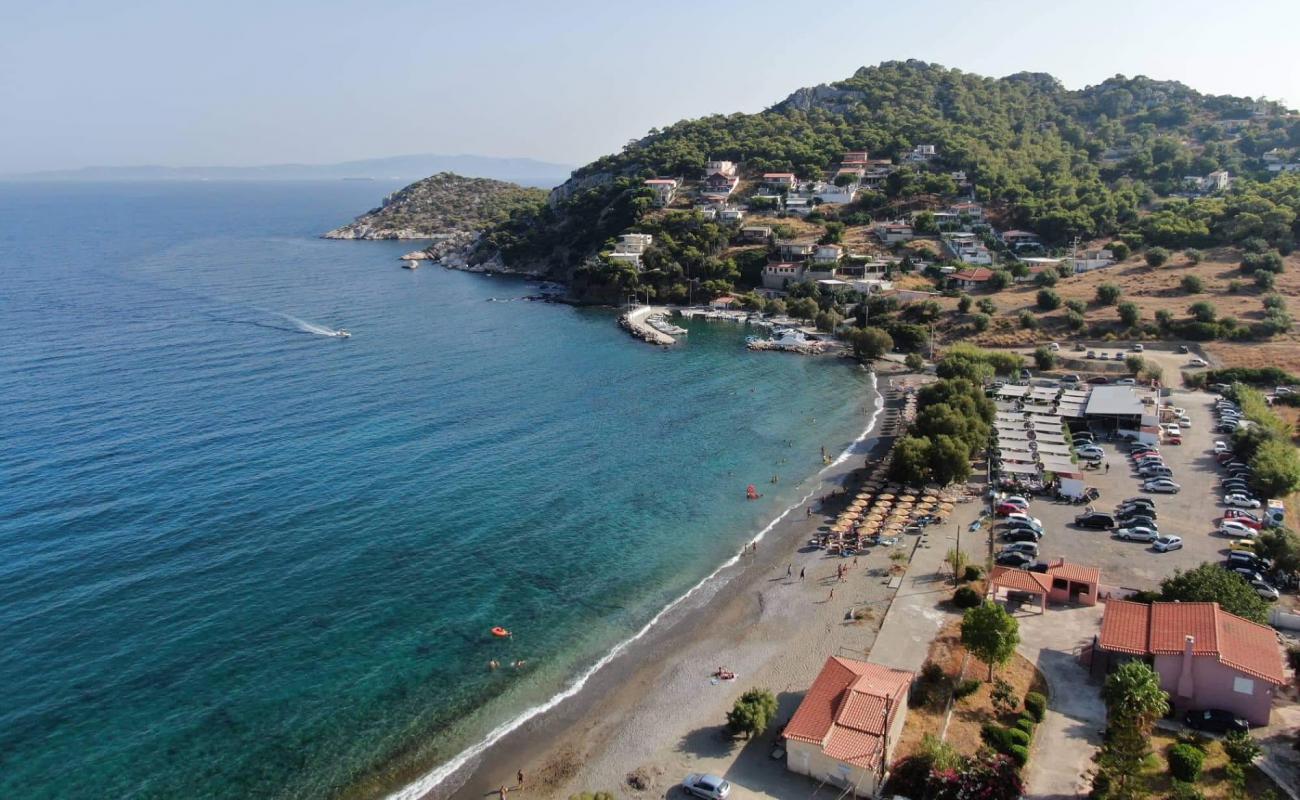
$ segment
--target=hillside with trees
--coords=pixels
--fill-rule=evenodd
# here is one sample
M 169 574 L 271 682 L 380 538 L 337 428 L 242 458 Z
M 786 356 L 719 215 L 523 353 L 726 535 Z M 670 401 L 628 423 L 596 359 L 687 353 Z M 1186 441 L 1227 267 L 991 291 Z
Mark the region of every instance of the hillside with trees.
M 843 82 L 801 90 L 761 113 L 712 116 L 675 123 L 579 169 L 544 205 L 521 208 L 483 236 L 477 259 L 494 257 L 566 278 L 582 268 L 584 284 L 641 290 L 669 300 L 686 281 L 720 281 L 746 287 L 744 264 L 727 262 L 723 249 L 668 253 L 646 276 L 590 260 L 612 237 L 654 215 L 653 197 L 643 180 L 658 176 L 699 177 L 707 159 L 726 159 L 742 164 L 742 180 L 770 171 L 823 176 L 847 150 L 863 150 L 901 165 L 879 191 L 864 191 L 852 204 L 835 209 L 834 220 L 854 226 L 894 215 L 915 197 L 955 195 L 954 171 L 968 175 L 975 199 L 995 209 L 1001 223 L 1038 233 L 1048 245 L 1119 235 L 1168 247 L 1206 247 L 1255 238 L 1288 251 L 1295 237 L 1300 201 L 1300 175 L 1276 176 L 1267 170 L 1264 153 L 1300 149 L 1300 118 L 1273 102 L 1203 94 L 1176 82 L 1118 76 L 1078 91 L 1067 90 L 1053 77 L 1032 72 L 991 79 L 916 60 L 865 67 Z M 1205 175 L 1220 169 L 1243 177 L 1226 196 L 1173 200 L 1188 175 Z M 935 144 L 939 157 L 922 166 L 904 163 L 907 152 L 919 143 Z

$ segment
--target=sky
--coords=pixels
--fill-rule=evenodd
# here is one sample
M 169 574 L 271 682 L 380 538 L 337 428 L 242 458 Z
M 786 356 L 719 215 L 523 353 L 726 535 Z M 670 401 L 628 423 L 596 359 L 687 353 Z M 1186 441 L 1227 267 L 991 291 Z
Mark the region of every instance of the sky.
M 336 0 L 41 0 L 0 0 L 0 174 L 88 166 L 320 163 L 417 153 L 526 157 L 577 165 L 609 153 L 654 127 L 711 113 L 762 110 L 798 88 L 843 79 L 864 65 L 913 57 L 992 77 L 1025 71 L 1052 73 L 1070 88 L 1080 88 L 1119 73 L 1179 80 L 1205 93 L 1263 96 L 1300 107 L 1300 69 L 1292 63 L 1300 6 L 1295 0 L 1218 2 L 1151 0 L 906 2 L 751 0 L 675 0 L 395 2 Z

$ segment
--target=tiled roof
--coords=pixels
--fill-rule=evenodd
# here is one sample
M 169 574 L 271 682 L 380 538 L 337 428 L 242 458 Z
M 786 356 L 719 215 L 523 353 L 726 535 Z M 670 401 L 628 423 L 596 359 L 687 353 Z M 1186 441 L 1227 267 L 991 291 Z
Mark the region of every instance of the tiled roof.
M 996 566 L 990 574 L 991 581 L 998 586 L 1010 589 L 1035 593 L 1042 593 L 1050 590 L 1051 580 L 1044 575 L 1025 570 Z
M 1100 569 L 1096 567 L 1091 567 L 1065 562 L 1061 560 L 1056 560 L 1049 565 L 1047 574 L 1054 578 L 1058 577 L 1070 581 L 1082 583 L 1097 583 L 1100 579 Z
M 873 767 L 883 754 L 882 740 L 888 728 L 889 719 L 902 710 L 906 692 L 914 675 L 910 672 L 840 657 L 831 657 L 827 661 L 786 728 L 784 737 L 820 745 L 829 757 L 859 766 Z
M 979 268 L 972 270 L 964 270 L 954 274 L 953 277 L 959 280 L 982 281 L 990 279 L 993 274 L 992 270 L 984 268 Z
M 1280 652 L 1273 629 L 1223 611 L 1216 603 L 1185 603 L 1157 602 L 1150 605 L 1125 601 L 1112 601 L 1106 605 L 1099 642 L 1102 649 L 1138 655 L 1176 655 L 1183 652 L 1187 635 L 1194 637 L 1193 655 L 1211 656 L 1228 667 L 1277 685 L 1285 682 Z

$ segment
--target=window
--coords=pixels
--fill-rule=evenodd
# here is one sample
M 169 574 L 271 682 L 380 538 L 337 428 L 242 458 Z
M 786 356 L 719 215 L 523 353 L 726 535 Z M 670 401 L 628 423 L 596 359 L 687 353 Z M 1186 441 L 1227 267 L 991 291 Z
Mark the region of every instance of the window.
M 1253 695 L 1254 691 L 1254 682 L 1251 678 L 1235 677 L 1233 684 L 1233 691 L 1239 693 L 1249 695 Z

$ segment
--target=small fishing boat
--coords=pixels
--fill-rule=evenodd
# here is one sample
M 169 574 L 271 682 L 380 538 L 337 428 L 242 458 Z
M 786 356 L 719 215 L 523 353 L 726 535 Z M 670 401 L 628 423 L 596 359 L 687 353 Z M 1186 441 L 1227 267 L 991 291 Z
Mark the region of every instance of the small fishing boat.
M 403 266 L 404 269 L 415 270 L 419 268 L 420 264 L 417 260 L 412 259 L 407 261 Z
M 350 332 L 344 329 L 337 329 L 332 335 L 337 338 L 350 338 L 351 335 Z

